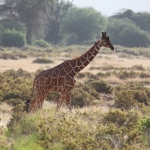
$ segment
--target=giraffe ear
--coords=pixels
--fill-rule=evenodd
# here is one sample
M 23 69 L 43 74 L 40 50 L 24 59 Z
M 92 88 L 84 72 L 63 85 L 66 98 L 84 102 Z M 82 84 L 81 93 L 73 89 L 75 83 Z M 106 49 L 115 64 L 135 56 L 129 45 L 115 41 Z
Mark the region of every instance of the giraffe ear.
M 102 38 L 104 36 L 104 32 L 102 32 Z
M 102 37 L 106 37 L 106 32 L 102 32 Z

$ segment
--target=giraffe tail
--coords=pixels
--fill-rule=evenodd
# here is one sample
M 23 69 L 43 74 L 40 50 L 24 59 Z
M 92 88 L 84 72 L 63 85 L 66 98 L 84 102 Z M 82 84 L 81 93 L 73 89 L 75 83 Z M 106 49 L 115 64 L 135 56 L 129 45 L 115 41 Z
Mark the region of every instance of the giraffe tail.
M 32 93 L 31 92 L 31 97 L 33 97 L 34 92 L 35 82 L 39 75 L 39 73 L 35 78 L 33 82 Z
M 34 91 L 35 81 L 37 77 L 34 79 L 32 90 L 31 97 L 33 97 Z

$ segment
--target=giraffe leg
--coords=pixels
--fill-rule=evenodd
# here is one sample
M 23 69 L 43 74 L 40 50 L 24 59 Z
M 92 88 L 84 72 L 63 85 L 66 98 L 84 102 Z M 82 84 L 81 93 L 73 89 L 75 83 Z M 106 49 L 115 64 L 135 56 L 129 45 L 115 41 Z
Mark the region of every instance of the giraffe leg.
M 38 102 L 38 96 L 37 96 L 32 100 L 30 101 L 29 108 L 29 112 L 34 112 L 36 110 Z
M 70 101 L 71 96 L 71 92 L 74 86 L 75 82 L 75 80 L 74 80 L 68 84 L 65 85 L 65 91 L 66 95 L 65 100 L 66 105 L 69 109 L 71 111 L 72 110 L 71 103 L 71 99 Z
M 71 90 L 70 92 L 66 97 L 65 101 L 66 103 L 67 108 L 68 107 L 70 111 L 72 110 L 71 103 L 71 98 L 70 100 L 71 96 Z
M 62 94 L 58 102 L 57 103 L 57 112 L 59 109 L 62 105 L 66 96 L 65 94 Z
M 46 92 L 41 92 L 39 96 L 39 98 L 37 102 L 37 109 L 41 109 L 43 105 L 45 99 L 49 92 L 50 91 L 44 91 Z

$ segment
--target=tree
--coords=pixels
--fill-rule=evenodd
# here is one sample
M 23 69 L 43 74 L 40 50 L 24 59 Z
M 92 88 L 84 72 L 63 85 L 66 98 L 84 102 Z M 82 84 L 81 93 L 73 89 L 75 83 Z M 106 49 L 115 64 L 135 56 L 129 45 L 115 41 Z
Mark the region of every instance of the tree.
M 27 43 L 30 44 L 32 43 L 34 33 L 36 33 L 36 32 L 39 28 L 38 29 L 40 22 L 41 11 L 38 8 L 39 5 L 42 5 L 43 2 L 42 1 L 30 0 L 18 0 L 17 7 L 17 12 L 19 15 L 20 20 L 26 24 L 27 32 L 26 30 L 26 35 Z
M 48 23 L 47 28 L 48 26 L 46 33 L 46 40 L 49 41 L 54 42 L 52 43 L 57 44 L 59 39 L 59 36 L 60 26 L 65 15 L 68 9 L 69 9 L 73 2 L 73 0 L 69 1 L 70 0 L 64 1 L 66 0 L 44 0 L 43 3 L 44 4 L 39 6 L 40 10 L 42 10 L 43 14 L 44 12 L 48 20 Z
M 26 32 L 26 29 L 25 24 L 22 23 L 18 21 L 12 20 L 1 20 L 1 24 L 0 31 L 2 32 L 9 29 L 10 30 L 16 29 L 14 30 L 19 31 L 21 32 L 24 33 Z
M 83 43 L 100 37 L 102 31 L 105 31 L 106 27 L 106 18 L 101 15 L 101 14 L 91 7 L 87 8 L 78 8 L 74 6 L 75 7 L 70 8 L 66 15 L 64 20 L 62 30 L 63 34 L 66 34 L 66 38 L 67 44 L 83 44 Z
M 128 10 L 122 10 L 118 13 L 112 16 L 112 18 L 116 18 L 121 19 L 127 18 L 129 19 L 142 29 L 149 32 L 150 34 L 150 24 L 149 26 L 150 22 L 150 13 L 146 12 L 140 12 L 136 13 L 131 10 L 127 9 Z
M 6 20 L 11 20 L 20 21 L 26 25 L 26 35 L 27 43 L 30 44 L 32 43 L 33 35 L 36 31 L 39 26 L 38 25 L 40 21 L 39 21 L 41 13 L 41 11 L 37 7 L 43 3 L 42 1 L 32 0 L 2 0 L 4 1 L 0 4 L 1 20 L 8 19 Z
M 136 26 L 132 21 L 126 18 L 127 19 L 121 19 L 109 18 L 108 24 L 107 27 L 107 31 L 112 38 L 112 43 L 124 46 L 131 47 L 148 47 L 150 42 L 150 38 L 149 34 L 145 31 Z

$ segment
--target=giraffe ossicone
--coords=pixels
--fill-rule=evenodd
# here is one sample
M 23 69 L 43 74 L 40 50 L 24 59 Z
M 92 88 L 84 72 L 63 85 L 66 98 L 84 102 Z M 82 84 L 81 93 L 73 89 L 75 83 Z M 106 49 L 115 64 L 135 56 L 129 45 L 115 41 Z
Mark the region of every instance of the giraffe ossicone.
M 71 96 L 71 92 L 74 86 L 76 81 L 74 77 L 79 72 L 89 64 L 94 58 L 97 54 L 99 50 L 102 46 L 109 48 L 112 50 L 114 50 L 114 48 L 111 43 L 109 39 L 109 37 L 107 37 L 106 32 L 102 32 L 102 37 L 86 52 L 82 55 L 76 58 L 69 60 L 65 61 L 62 63 L 58 65 L 53 68 L 45 70 L 38 74 L 36 78 L 34 80 L 33 87 L 33 91 L 35 86 L 36 91 L 36 95 L 32 97 L 32 99 L 27 103 L 28 107 L 26 107 L 26 110 L 30 112 L 34 112 L 36 110 L 40 108 L 42 108 L 42 103 L 43 105 L 44 100 L 48 94 L 49 93 L 53 91 L 60 92 L 61 94 L 59 101 L 57 103 L 57 109 L 59 109 L 64 101 L 66 102 L 66 104 L 71 111 L 71 102 L 70 98 Z

